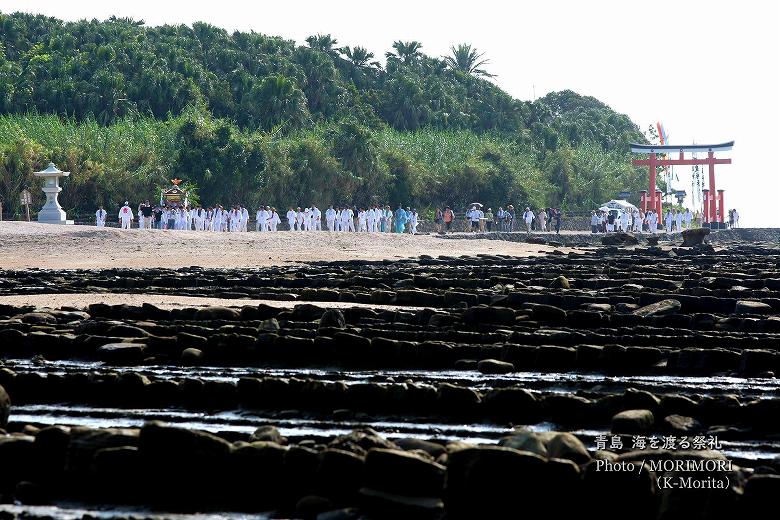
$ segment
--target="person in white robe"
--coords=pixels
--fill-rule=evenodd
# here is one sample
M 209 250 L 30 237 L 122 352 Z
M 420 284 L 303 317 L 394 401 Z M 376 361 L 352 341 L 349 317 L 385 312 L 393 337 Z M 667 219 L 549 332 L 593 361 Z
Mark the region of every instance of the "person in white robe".
M 256 232 L 265 231 L 264 227 L 265 217 L 265 210 L 261 205 L 256 212 L 256 223 L 255 227 Z
M 241 220 L 242 224 L 241 231 L 243 232 L 247 232 L 248 230 L 249 212 L 246 207 L 242 206 L 241 207 Z
M 374 232 L 375 226 L 375 216 L 373 208 L 369 207 L 366 212 L 366 232 Z
M 367 232 L 367 213 L 365 209 L 361 208 L 358 213 L 358 232 Z
M 331 204 L 326 210 L 325 214 L 327 230 L 331 232 L 335 230 L 336 211 Z
M 322 213 L 320 209 L 315 205 L 312 206 L 313 229 L 316 231 L 321 231 L 321 227 Z
M 353 211 L 349 207 L 342 209 L 341 218 L 341 228 L 342 232 L 354 231 Z
M 126 201 L 123 207 L 119 211 L 118 217 L 120 220 L 122 229 L 130 229 L 132 220 L 133 220 L 134 216 L 132 209 L 130 207 L 128 202 Z
M 270 226 L 270 231 L 275 232 L 277 231 L 277 226 L 280 224 L 281 220 L 278 213 L 277 214 L 276 208 L 271 208 L 270 212 L 271 214 L 268 222 Z
M 286 217 L 288 221 L 289 230 L 294 231 L 295 229 L 296 213 L 295 211 L 291 206 L 286 214 Z
M 413 235 L 417 233 L 418 219 L 418 213 L 416 208 L 411 210 L 409 218 L 409 232 Z
M 303 231 L 304 227 L 305 215 L 303 211 L 300 207 L 297 207 L 296 216 L 296 230 L 299 231 Z
M 529 234 L 531 231 L 531 226 L 535 216 L 528 206 L 523 214 L 523 219 L 526 225 L 527 231 Z
M 313 227 L 312 212 L 310 207 L 306 207 L 304 210 L 304 230 L 307 231 L 311 231 Z
M 682 231 L 682 227 L 683 215 L 682 211 L 676 211 L 675 214 L 675 223 L 677 233 Z
M 105 225 L 107 213 L 101 204 L 95 214 L 96 216 L 96 227 L 105 227 Z
M 673 216 L 671 210 L 670 211 L 669 209 L 665 215 L 665 224 L 667 234 L 672 232 L 672 228 Z

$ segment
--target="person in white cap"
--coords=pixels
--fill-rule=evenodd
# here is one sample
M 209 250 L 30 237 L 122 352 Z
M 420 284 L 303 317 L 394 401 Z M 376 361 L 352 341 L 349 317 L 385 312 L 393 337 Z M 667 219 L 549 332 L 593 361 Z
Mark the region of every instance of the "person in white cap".
M 270 208 L 270 216 L 268 222 L 270 227 L 270 231 L 275 232 L 277 231 L 277 227 L 281 220 L 275 208 Z M 266 210 L 266 213 L 269 213 L 269 210 Z
M 96 226 L 99 227 L 104 227 L 105 225 L 106 217 L 107 213 L 104 209 L 102 205 L 101 205 L 95 214 L 96 216 Z
M 121 229 L 130 229 L 132 220 L 133 220 L 134 216 L 133 212 L 129 205 L 129 201 L 125 201 L 124 206 L 120 210 L 118 216 L 121 222 Z

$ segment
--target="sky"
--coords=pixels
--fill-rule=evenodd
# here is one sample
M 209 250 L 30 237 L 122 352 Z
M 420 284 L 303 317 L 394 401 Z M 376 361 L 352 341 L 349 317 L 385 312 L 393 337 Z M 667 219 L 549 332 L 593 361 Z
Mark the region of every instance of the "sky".
M 738 208 L 742 226 L 779 228 L 780 164 L 772 161 L 780 145 L 780 0 L 657 0 L 653 2 L 593 0 L 473 1 L 350 0 L 265 2 L 257 1 L 99 0 L 0 0 L 0 11 L 40 13 L 66 20 L 105 19 L 113 15 L 144 20 L 147 25 L 176 24 L 203 21 L 230 30 L 253 31 L 303 42 L 307 36 L 318 33 L 331 34 L 342 45 L 361 45 L 382 57 L 395 40 L 418 40 L 428 56 L 447 55 L 452 44 L 471 43 L 490 60 L 487 70 L 497 75 L 495 83 L 518 99 L 530 100 L 552 91 L 568 89 L 595 97 L 631 118 L 643 131 L 660 120 L 673 144 L 736 142 L 733 150 L 719 155 L 732 158 L 733 165 L 716 166 L 716 188 L 725 190 L 726 208 Z M 691 192 L 690 167 L 677 167 L 675 188 Z

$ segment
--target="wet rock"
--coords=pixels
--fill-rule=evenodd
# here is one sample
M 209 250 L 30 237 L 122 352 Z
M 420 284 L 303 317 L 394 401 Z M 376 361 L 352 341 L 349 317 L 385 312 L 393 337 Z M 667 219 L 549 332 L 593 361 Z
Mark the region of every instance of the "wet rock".
M 498 445 L 504 447 L 531 453 L 544 457 L 548 456 L 547 448 L 541 436 L 535 432 L 523 430 L 518 430 L 509 436 L 503 437 L 499 440 Z
M 452 413 L 466 413 L 473 412 L 478 404 L 482 401 L 480 393 L 470 388 L 462 387 L 448 383 L 441 383 L 437 389 L 437 402 L 442 409 Z
M 204 352 L 202 350 L 195 348 L 187 348 L 182 351 L 180 360 L 183 365 L 192 366 L 196 366 L 201 364 L 205 356 Z
M 144 344 L 130 343 L 109 343 L 98 348 L 96 354 L 97 358 L 101 361 L 112 364 L 123 365 L 132 365 L 139 364 L 144 360 L 146 347 Z
M 214 306 L 210 307 L 206 307 L 198 309 L 195 315 L 195 320 L 208 321 L 218 320 L 235 321 L 240 320 L 240 311 L 231 308 L 218 306 Z
M 107 330 L 107 335 L 111 336 L 127 338 L 141 338 L 149 336 L 149 333 L 145 330 L 139 327 L 130 325 L 124 323 L 120 323 L 111 327 Z
M 611 423 L 612 423 L 611 431 L 614 433 L 641 433 L 649 431 L 652 427 L 654 423 L 654 414 L 649 410 L 641 409 L 643 410 L 629 410 L 623 411 L 613 416 Z
M 478 371 L 484 374 L 506 374 L 514 371 L 514 366 L 510 363 L 493 359 L 482 359 L 477 364 Z
M 381 290 L 375 290 L 370 293 L 370 302 L 376 304 L 383 304 L 387 305 L 392 304 L 395 300 L 395 293 L 391 291 Z
M 770 304 L 754 301 L 740 300 L 736 302 L 735 314 L 772 314 L 773 310 Z
M 596 312 L 607 313 L 611 313 L 613 310 L 613 305 L 606 303 L 586 303 L 582 305 L 583 310 Z
M 535 367 L 542 370 L 564 370 L 573 368 L 576 364 L 577 360 L 577 350 L 571 347 L 545 345 L 541 345 L 536 351 Z
M 404 450 L 409 451 L 424 451 L 436 459 L 447 452 L 446 447 L 438 443 L 409 437 L 396 440 L 395 443 Z
M 609 246 L 632 245 L 637 245 L 639 242 L 635 236 L 631 234 L 620 232 L 615 233 L 610 233 L 602 237 L 601 240 L 602 245 Z
M 542 401 L 543 413 L 549 420 L 561 424 L 580 425 L 591 421 L 593 404 L 590 399 L 579 396 L 566 393 L 554 393 L 545 395 Z
M 44 484 L 60 484 L 59 480 L 64 472 L 68 453 L 68 447 L 70 443 L 70 428 L 62 426 L 50 426 L 41 429 L 35 436 L 35 450 L 38 456 L 38 474 L 35 475 L 35 481 Z
M 141 428 L 138 443 L 141 460 L 147 471 L 147 478 L 144 483 L 147 493 L 157 501 L 172 501 L 192 500 L 191 504 L 219 503 L 227 481 L 224 477 L 228 468 L 229 458 L 232 448 L 230 443 L 210 433 L 176 427 L 154 421 L 146 424 Z
M 7 424 L 10 415 L 11 405 L 10 397 L 4 388 L 0 384 L 0 428 L 4 428 Z
M 765 349 L 748 349 L 742 351 L 739 361 L 739 372 L 746 375 L 753 375 L 777 367 L 779 358 L 777 351 Z
M 450 453 L 447 468 L 447 485 L 445 493 L 445 501 L 448 518 L 460 519 L 483 518 L 517 518 L 540 515 L 551 505 L 549 495 L 553 493 L 554 485 L 545 476 L 546 460 L 535 454 L 498 446 L 482 446 L 457 450 Z M 516 493 L 519 489 L 524 490 L 521 496 Z
M 444 512 L 444 501 L 438 497 L 427 497 L 404 495 L 365 487 L 360 489 L 362 509 L 371 515 L 371 518 L 384 519 L 406 518 L 411 519 L 441 519 Z M 317 516 L 317 520 L 326 520 L 326 515 Z M 345 520 L 349 517 L 341 517 Z
M 558 307 L 552 305 L 537 303 L 528 303 L 522 306 L 525 309 L 532 311 L 532 316 L 534 320 L 558 323 L 565 321 L 566 317 L 566 311 Z
M 566 432 L 551 432 L 551 435 L 547 437 L 545 444 L 548 456 L 552 458 L 565 459 L 570 460 L 577 464 L 584 464 L 590 461 L 591 457 L 585 445 L 573 434 Z
M 415 454 L 403 451 L 384 449 L 371 449 L 366 455 L 364 468 L 365 476 L 364 487 L 372 489 L 400 495 L 420 497 L 441 497 L 444 487 L 445 467 L 425 459 Z
M 463 314 L 463 318 L 464 322 L 471 325 L 476 324 L 487 323 L 503 325 L 511 325 L 515 323 L 515 313 L 512 309 L 504 307 L 478 305 L 467 309 Z
M 501 420 L 507 420 L 516 422 L 533 421 L 537 419 L 540 413 L 541 406 L 534 394 L 524 388 L 518 387 L 507 387 L 505 388 L 497 388 L 489 391 L 484 398 L 484 408 L 486 413 L 492 417 Z
M 340 329 L 344 329 L 346 326 L 346 321 L 344 315 L 340 310 L 336 309 L 327 309 L 322 315 L 320 319 L 319 326 L 320 328 L 327 327 L 331 327 Z
M 683 243 L 680 245 L 683 247 L 693 247 L 702 245 L 706 236 L 710 234 L 711 230 L 708 228 L 703 227 L 699 228 L 687 229 L 682 231 Z
M 634 315 L 645 317 L 657 316 L 661 316 L 669 314 L 673 314 L 679 312 L 681 308 L 681 304 L 680 301 L 673 299 L 666 299 L 655 303 L 641 307 L 633 312 Z
M 771 516 L 771 511 L 776 509 L 777 505 L 777 497 L 780 496 L 780 475 L 774 474 L 752 475 L 747 481 L 745 485 L 743 497 L 744 509 L 742 513 L 745 518 L 757 518 Z
M 57 319 L 53 316 L 47 313 L 41 312 L 30 312 L 32 313 L 27 313 L 20 316 L 21 321 L 25 323 L 36 325 L 57 325 Z
M 704 430 L 703 426 L 695 418 L 674 414 L 664 417 L 664 427 L 670 432 L 678 434 L 688 434 L 699 433 Z
M 403 289 L 397 291 L 395 294 L 395 304 L 400 305 L 406 305 L 428 307 L 436 307 L 441 306 L 444 302 L 444 296 L 426 291 L 414 289 Z
M 364 480 L 364 470 L 363 457 L 347 451 L 332 448 L 328 448 L 319 454 L 319 465 L 317 469 L 317 476 L 318 488 L 324 496 L 339 501 L 350 502 L 354 500 L 360 487 L 362 487 Z
M 94 455 L 99 449 L 138 445 L 138 430 L 113 428 L 95 429 L 79 427 L 70 429 L 70 441 L 68 449 L 66 470 L 73 475 L 86 474 L 91 470 Z
M 137 446 L 121 446 L 117 447 L 102 448 L 96 451 L 93 458 L 92 469 L 95 476 L 97 485 L 96 494 L 98 499 L 122 502 L 130 501 L 137 497 L 141 487 L 140 483 L 143 477 L 141 462 Z
M 48 504 L 51 499 L 45 488 L 37 483 L 28 481 L 21 481 L 16 486 L 14 493 L 15 499 L 21 503 L 27 505 L 41 505 Z
M 314 520 L 321 518 L 321 514 L 335 509 L 335 506 L 333 502 L 327 498 L 317 495 L 306 495 L 297 502 L 295 508 L 295 517 L 304 520 Z
M 651 472 L 637 463 L 633 472 L 605 470 L 607 463 L 617 463 L 619 458 L 614 453 L 604 452 L 597 452 L 594 460 L 584 466 L 582 477 L 582 496 L 588 497 L 581 505 L 580 511 L 584 518 L 599 518 L 603 520 L 625 520 L 627 511 L 632 510 L 631 517 L 635 520 L 655 520 L 657 516 L 656 480 Z M 610 507 L 605 508 L 603 503 L 609 503 Z
M 455 369 L 460 370 L 478 370 L 478 361 L 474 359 L 457 359 L 454 365 Z
M 267 509 L 280 505 L 280 498 L 284 489 L 284 482 L 282 476 L 284 469 L 284 460 L 288 449 L 272 441 L 254 441 L 249 443 L 240 442 L 235 444 L 229 458 L 229 474 L 225 477 L 235 479 L 230 488 L 237 498 L 240 508 L 252 509 L 257 510 Z
M 250 442 L 265 441 L 273 442 L 280 445 L 283 445 L 287 443 L 287 438 L 283 436 L 275 426 L 271 425 L 264 425 L 257 428 L 254 433 L 250 437 Z
M 281 327 L 277 319 L 275 318 L 269 318 L 261 321 L 258 328 L 260 331 L 268 333 L 275 332 L 279 331 Z
M 564 275 L 560 275 L 551 282 L 549 286 L 551 288 L 555 288 L 570 289 L 571 287 L 570 282 Z

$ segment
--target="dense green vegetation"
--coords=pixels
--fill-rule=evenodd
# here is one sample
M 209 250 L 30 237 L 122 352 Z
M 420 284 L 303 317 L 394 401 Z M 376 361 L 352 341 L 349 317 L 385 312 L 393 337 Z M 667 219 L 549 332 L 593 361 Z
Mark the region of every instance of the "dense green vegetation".
M 312 35 L 303 47 L 284 39 L 252 33 L 230 33 L 210 25 L 146 27 L 140 22 L 123 19 L 69 23 L 41 16 L 0 14 L 0 196 L 13 206 L 21 187 L 36 184 L 30 173 L 52 161 L 73 173 L 61 198 L 67 210 L 91 210 L 99 201 L 112 207 L 125 199 L 156 198 L 159 186 L 175 175 L 197 185 L 203 203 L 276 204 L 402 202 L 423 207 L 446 203 L 459 206 L 478 199 L 490 204 L 559 204 L 570 209 L 587 209 L 624 189 L 641 190 L 641 174 L 629 165 L 626 143 L 644 139 L 635 124 L 597 100 L 568 91 L 552 93 L 534 102 L 517 101 L 489 81 L 488 63 L 477 50 L 465 44 L 453 46 L 450 58 L 426 57 L 419 42 L 396 42 L 383 67 L 362 47 L 342 47 L 329 35 Z

